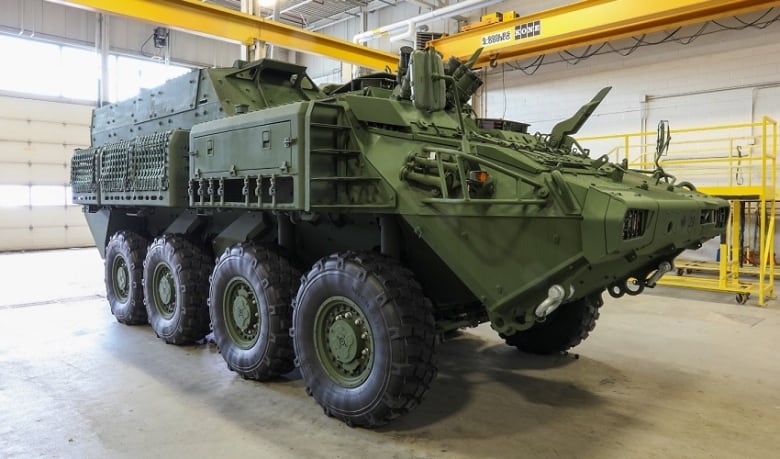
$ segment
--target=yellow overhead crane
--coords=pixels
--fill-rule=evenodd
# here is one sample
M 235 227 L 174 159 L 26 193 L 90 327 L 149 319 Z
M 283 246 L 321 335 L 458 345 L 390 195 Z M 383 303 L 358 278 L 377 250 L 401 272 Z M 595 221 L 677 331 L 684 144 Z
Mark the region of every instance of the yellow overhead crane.
M 780 1 L 772 0 L 585 0 L 542 12 L 493 23 L 429 42 L 446 58 L 453 55 L 465 61 L 479 46 L 485 48 L 476 65 L 494 64 L 592 44 L 615 40 L 643 33 L 648 33 L 769 8 L 780 5 Z
M 199 0 L 48 0 L 54 2 L 155 23 L 167 26 L 171 28 L 218 38 L 246 45 L 252 45 L 257 40 L 275 44 L 284 47 L 309 53 L 316 54 L 374 69 L 397 68 L 398 58 L 397 54 L 366 47 L 348 41 L 233 10 L 205 3 Z
M 626 37 L 768 8 L 780 5 L 780 0 L 585 0 L 561 7 L 476 28 L 429 42 L 446 57 L 455 55 L 465 61 L 478 47 L 486 47 L 477 65 L 493 64 Z M 165 25 L 172 28 L 219 38 L 247 45 L 259 40 L 300 51 L 319 55 L 373 69 L 397 68 L 398 58 L 396 54 L 365 47 L 355 43 L 195 0 L 48 0 L 54 2 Z

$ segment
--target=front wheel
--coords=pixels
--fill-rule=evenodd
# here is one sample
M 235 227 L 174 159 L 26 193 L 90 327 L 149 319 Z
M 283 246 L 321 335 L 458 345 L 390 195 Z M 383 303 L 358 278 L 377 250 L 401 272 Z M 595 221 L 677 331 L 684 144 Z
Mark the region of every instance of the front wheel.
M 317 262 L 303 280 L 295 301 L 293 320 L 293 341 L 301 373 L 308 391 L 322 407 L 326 414 L 340 419 L 351 425 L 371 427 L 381 425 L 406 413 L 417 406 L 428 389 L 436 373 L 435 356 L 435 329 L 431 305 L 410 272 L 396 261 L 376 254 L 348 252 L 330 256 Z
M 600 295 L 593 295 L 560 306 L 548 316 L 544 322 L 536 324 L 530 329 L 517 332 L 509 336 L 502 336 L 508 345 L 517 347 L 521 351 L 536 354 L 551 354 L 565 351 L 580 344 L 594 328 L 599 315 L 598 308 L 604 303 Z

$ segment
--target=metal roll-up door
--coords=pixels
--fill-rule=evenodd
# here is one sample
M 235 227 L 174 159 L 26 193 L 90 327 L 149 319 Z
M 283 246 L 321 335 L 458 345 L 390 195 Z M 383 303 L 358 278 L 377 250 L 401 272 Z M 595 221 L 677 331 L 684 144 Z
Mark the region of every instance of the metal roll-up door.
M 90 127 L 92 106 L 80 104 L 26 99 L 14 97 L 0 96 L 0 251 L 76 247 L 88 246 L 94 244 L 79 206 L 71 206 L 68 185 L 70 175 L 69 164 L 73 150 L 90 145 Z

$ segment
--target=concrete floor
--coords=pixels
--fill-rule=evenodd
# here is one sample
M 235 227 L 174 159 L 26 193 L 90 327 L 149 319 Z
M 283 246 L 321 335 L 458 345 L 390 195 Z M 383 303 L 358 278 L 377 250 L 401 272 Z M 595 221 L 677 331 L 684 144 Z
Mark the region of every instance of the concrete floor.
M 440 373 L 424 403 L 410 415 L 380 430 L 353 429 L 324 415 L 314 401 L 305 395 L 300 377 L 293 372 L 285 381 L 264 384 L 243 380 L 228 371 L 213 345 L 182 347 L 166 345 L 147 327 L 127 327 L 114 322 L 103 297 L 102 263 L 94 249 L 0 255 L 0 457 L 55 457 L 96 458 L 114 457 L 217 458 L 354 457 L 397 458 L 452 457 L 567 457 L 590 458 L 687 457 L 778 457 L 780 449 L 780 359 L 775 348 L 780 342 L 780 310 L 774 301 L 766 308 L 735 305 L 732 296 L 660 288 L 639 297 L 607 301 L 595 333 L 576 350 L 580 356 L 537 357 L 524 355 L 504 345 L 488 326 L 476 328 L 440 346 Z

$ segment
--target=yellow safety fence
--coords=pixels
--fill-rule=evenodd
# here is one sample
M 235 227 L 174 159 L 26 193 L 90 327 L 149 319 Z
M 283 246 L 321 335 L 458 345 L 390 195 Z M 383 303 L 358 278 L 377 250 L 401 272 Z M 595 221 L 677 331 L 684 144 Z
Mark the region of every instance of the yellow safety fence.
M 658 284 L 736 294 L 737 303 L 743 304 L 754 294 L 760 307 L 774 297 L 775 254 L 774 249 L 775 224 L 777 208 L 776 194 L 777 184 L 777 121 L 767 116 L 756 122 L 670 130 L 671 142 L 668 150 L 658 163 L 666 173 L 676 177 L 677 182 L 688 181 L 696 184 L 699 191 L 729 199 L 731 203 L 731 220 L 719 252 L 719 262 L 696 262 L 677 259 L 676 264 L 678 276 L 667 275 Z M 607 152 L 610 161 L 627 164 L 629 168 L 650 171 L 654 170 L 657 132 L 649 131 L 604 136 L 578 137 L 578 142 L 592 152 Z M 751 246 L 745 235 L 747 226 L 743 220 L 752 214 L 758 245 Z

